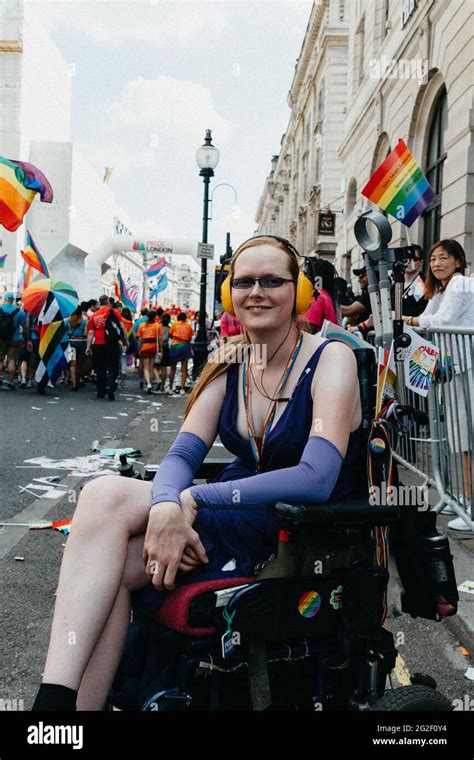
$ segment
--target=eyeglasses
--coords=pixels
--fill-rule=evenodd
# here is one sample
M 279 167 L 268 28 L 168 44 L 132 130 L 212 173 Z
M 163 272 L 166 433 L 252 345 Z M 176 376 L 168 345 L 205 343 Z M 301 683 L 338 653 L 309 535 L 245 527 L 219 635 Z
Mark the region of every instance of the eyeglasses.
M 261 278 L 241 277 L 232 279 L 231 284 L 234 289 L 251 289 L 257 281 L 261 287 L 265 289 L 273 289 L 281 287 L 286 282 L 294 282 L 294 279 L 287 279 L 268 275 Z

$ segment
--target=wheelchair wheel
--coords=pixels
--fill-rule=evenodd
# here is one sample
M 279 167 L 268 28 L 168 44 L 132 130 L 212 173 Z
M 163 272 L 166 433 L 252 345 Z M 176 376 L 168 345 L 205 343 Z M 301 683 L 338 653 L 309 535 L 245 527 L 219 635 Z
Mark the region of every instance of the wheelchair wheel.
M 437 691 L 427 686 L 415 685 L 386 691 L 382 698 L 377 701 L 369 710 L 373 711 L 452 711 L 453 707 L 449 700 Z

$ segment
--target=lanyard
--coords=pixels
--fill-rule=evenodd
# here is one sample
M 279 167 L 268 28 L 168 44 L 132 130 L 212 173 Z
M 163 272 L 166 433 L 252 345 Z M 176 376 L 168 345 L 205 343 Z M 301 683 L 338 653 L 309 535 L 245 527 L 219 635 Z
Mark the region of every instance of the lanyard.
M 256 464 L 256 472 L 260 473 L 260 463 L 266 438 L 270 431 L 276 412 L 276 400 L 272 404 L 267 415 L 261 437 L 260 442 L 256 435 L 251 423 L 249 414 L 250 408 L 250 385 L 248 375 L 248 357 L 246 356 L 243 363 L 243 393 L 245 406 L 247 426 L 251 448 Z M 293 367 L 296 360 L 302 344 L 303 335 L 300 331 L 279 382 L 275 395 L 275 399 L 277 398 L 285 383 Z

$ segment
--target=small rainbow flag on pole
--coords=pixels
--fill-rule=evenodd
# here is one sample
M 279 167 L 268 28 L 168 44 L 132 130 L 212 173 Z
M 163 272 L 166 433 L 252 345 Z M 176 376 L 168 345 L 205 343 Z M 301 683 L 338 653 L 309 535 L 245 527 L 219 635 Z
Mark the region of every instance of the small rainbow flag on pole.
M 23 291 L 28 287 L 32 279 L 34 272 L 33 268 L 24 261 L 17 283 L 16 288 L 18 295 L 22 295 Z
M 54 195 L 50 184 L 45 176 L 38 168 L 31 164 L 17 161 L 13 161 L 0 156 L 0 224 L 10 231 L 16 231 L 20 225 L 34 198 L 36 193 L 40 193 L 41 201 L 51 203 Z
M 50 277 L 49 269 L 45 261 L 34 242 L 32 237 L 28 231 L 26 237 L 26 246 L 24 251 L 21 251 L 21 255 L 25 262 L 31 267 L 35 269 L 45 277 Z
M 135 305 L 133 301 L 128 292 L 119 269 L 114 279 L 114 284 L 115 298 L 122 303 L 123 306 L 129 308 L 134 314 L 135 310 Z
M 363 189 L 362 194 L 374 203 L 408 227 L 410 227 L 434 198 L 435 194 L 428 181 L 403 140 L 399 139 L 398 144 L 378 168 Z
M 154 263 L 146 270 L 145 270 L 144 274 L 151 278 L 159 275 L 162 271 L 166 264 L 166 260 L 162 256 L 158 261 Z

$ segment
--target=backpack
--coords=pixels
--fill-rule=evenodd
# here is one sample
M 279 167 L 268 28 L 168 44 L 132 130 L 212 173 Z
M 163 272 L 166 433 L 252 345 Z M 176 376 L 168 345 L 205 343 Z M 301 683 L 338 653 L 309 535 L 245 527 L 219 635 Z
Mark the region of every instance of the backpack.
M 14 319 L 16 315 L 19 311 L 19 308 L 15 308 L 12 312 L 8 313 L 0 309 L 0 339 L 7 341 L 9 341 L 12 339 L 15 332 L 15 326 Z
M 110 309 L 105 325 L 105 339 L 107 344 L 117 346 L 123 335 L 121 324 L 117 317 L 112 309 Z

